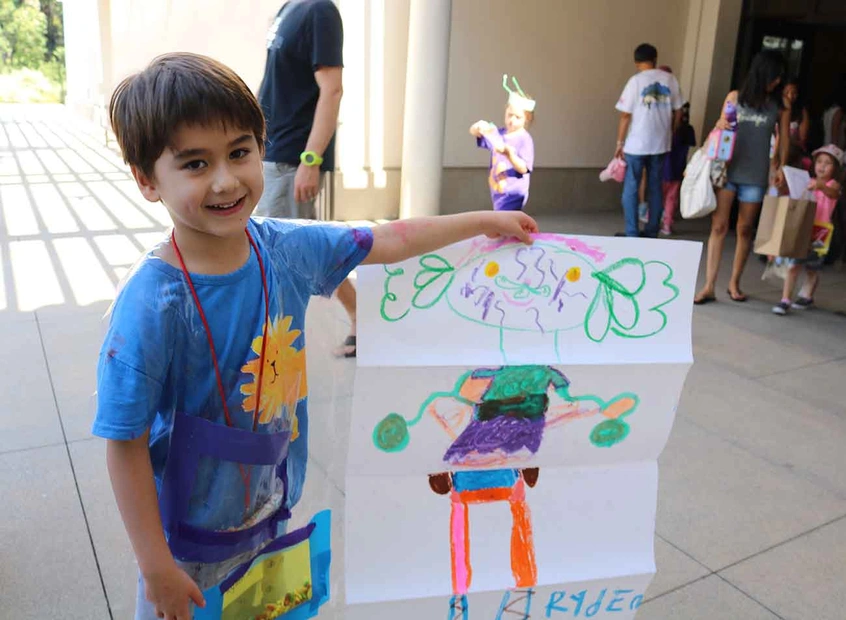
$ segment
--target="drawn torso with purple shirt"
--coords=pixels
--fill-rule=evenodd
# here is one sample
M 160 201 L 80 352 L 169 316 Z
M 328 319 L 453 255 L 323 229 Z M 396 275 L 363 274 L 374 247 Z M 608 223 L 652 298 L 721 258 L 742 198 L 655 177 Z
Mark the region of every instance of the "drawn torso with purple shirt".
M 506 466 L 513 457 L 522 453 L 533 455 L 539 450 L 546 421 L 545 416 L 549 405 L 548 390 L 551 386 L 568 398 L 569 381 L 554 368 L 540 365 L 478 369 L 470 377 L 474 379 L 485 379 L 491 381 L 481 398 L 474 408 L 473 419 L 446 452 L 444 460 L 454 465 L 473 466 L 478 459 L 486 460 L 496 453 Z
M 485 136 L 477 138 L 477 146 L 490 150 L 491 154 L 489 173 L 489 183 L 494 210 L 521 210 L 528 199 L 530 178 L 534 160 L 534 150 L 532 136 L 525 130 L 521 130 L 507 134 L 505 128 L 499 128 L 498 132 L 502 140 L 515 149 L 516 155 L 526 163 L 528 170 L 526 174 L 518 173 L 507 156 L 496 151 L 491 141 Z

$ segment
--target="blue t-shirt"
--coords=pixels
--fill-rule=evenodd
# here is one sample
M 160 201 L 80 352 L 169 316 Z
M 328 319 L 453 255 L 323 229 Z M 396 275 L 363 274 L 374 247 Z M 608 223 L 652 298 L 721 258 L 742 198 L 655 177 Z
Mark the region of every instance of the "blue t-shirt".
M 126 281 L 113 306 L 109 328 L 99 357 L 97 411 L 92 433 L 111 440 L 135 439 L 150 428 L 150 454 L 158 489 L 168 457 L 169 443 L 175 411 L 206 418 L 214 423 L 226 424 L 206 333 L 182 271 L 151 254 L 145 256 Z M 305 324 L 306 308 L 311 295 L 329 295 L 369 253 L 373 238 L 370 229 L 254 218 L 248 225 L 264 262 L 270 299 L 270 314 L 257 433 L 292 431 L 288 459 L 289 509 L 299 500 L 305 477 L 308 435 Z M 191 275 L 211 331 L 233 427 L 251 430 L 265 313 L 261 273 L 254 250 L 242 268 L 225 275 Z M 281 486 L 273 466 L 250 466 L 250 505 L 245 507 L 245 481 L 238 464 L 202 457 L 186 521 L 197 527 L 216 530 L 237 527 L 279 498 Z
M 318 98 L 320 92 L 314 74 L 319 67 L 343 67 L 343 27 L 340 13 L 332 0 L 290 0 L 280 9 L 267 35 L 267 54 L 265 70 L 258 98 L 267 121 L 266 161 L 299 165 L 300 155 L 305 149 L 312 127 Z M 324 153 L 321 169 L 328 172 L 334 169 L 334 134 Z

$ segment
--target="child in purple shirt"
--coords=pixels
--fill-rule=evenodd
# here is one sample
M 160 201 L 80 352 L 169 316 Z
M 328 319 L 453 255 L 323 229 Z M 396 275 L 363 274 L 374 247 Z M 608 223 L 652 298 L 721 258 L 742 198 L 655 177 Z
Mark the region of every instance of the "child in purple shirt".
M 689 149 L 696 146 L 696 139 L 695 132 L 689 121 L 689 104 L 685 103 L 683 107 L 682 120 L 679 127 L 673 135 L 671 151 L 665 158 L 664 162 L 663 185 L 664 209 L 660 233 L 665 236 L 671 235 L 675 217 L 679 207 L 681 183 L 687 163 Z
M 503 76 L 503 86 L 509 94 L 505 115 L 505 127 L 498 128 L 492 123 L 481 120 L 470 126 L 470 134 L 476 138 L 478 146 L 492 151 L 488 178 L 494 210 L 522 210 L 528 199 L 530 179 L 534 161 L 534 148 L 532 138 L 526 128 L 532 123 L 535 102 L 521 90 L 515 78 L 511 78 L 517 90 L 513 91 L 507 86 L 507 76 Z

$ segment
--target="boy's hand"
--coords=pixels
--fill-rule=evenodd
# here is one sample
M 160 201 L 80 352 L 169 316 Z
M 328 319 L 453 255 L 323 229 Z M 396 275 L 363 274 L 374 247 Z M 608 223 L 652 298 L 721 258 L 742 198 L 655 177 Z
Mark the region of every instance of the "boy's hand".
M 717 129 L 724 130 L 731 130 L 732 128 L 730 122 L 726 119 L 721 117 L 717 122 L 715 126 Z
M 194 580 L 173 562 L 167 568 L 150 575 L 145 575 L 146 598 L 154 605 L 157 617 L 167 620 L 191 620 L 192 616 L 190 606 L 192 601 L 199 607 L 205 607 L 205 602 L 201 592 Z
M 521 211 L 500 211 L 483 214 L 487 217 L 483 225 L 483 232 L 488 238 L 511 237 L 515 237 L 522 242 L 528 244 L 533 243 L 530 235 L 539 232 L 538 226 L 534 219 Z

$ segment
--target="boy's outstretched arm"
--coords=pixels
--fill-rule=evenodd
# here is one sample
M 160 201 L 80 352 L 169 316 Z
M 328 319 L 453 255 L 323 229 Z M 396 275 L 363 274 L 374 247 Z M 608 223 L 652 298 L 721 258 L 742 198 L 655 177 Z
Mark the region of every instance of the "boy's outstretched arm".
M 177 566 L 165 539 L 159 511 L 156 490 L 148 446 L 149 430 L 140 437 L 129 441 L 108 440 L 107 445 L 107 464 L 116 500 L 146 585 L 146 597 L 154 606 L 158 617 L 191 620 L 190 601 L 201 607 L 205 605 L 201 591 L 194 581 Z
M 362 264 L 393 264 L 421 254 L 427 253 L 457 242 L 483 234 L 491 238 L 502 237 L 514 237 L 528 245 L 532 242 L 530 234 L 538 232 L 537 224 L 531 217 L 520 211 L 479 211 L 452 215 L 415 218 L 393 222 L 374 227 L 372 249 Z

